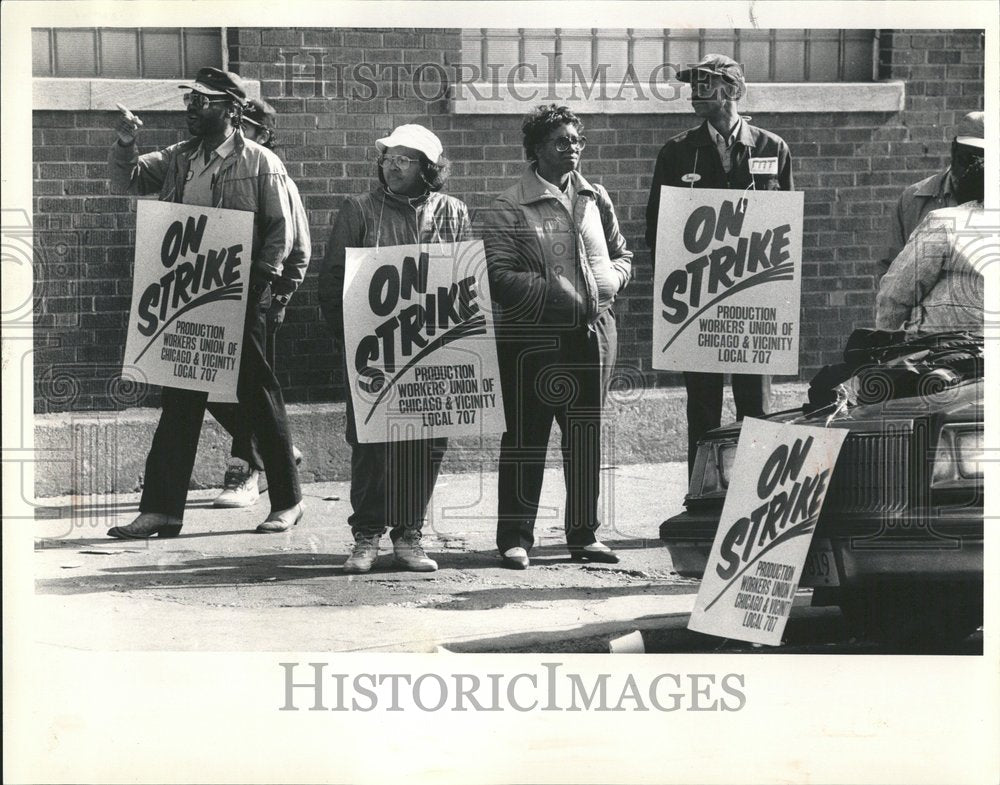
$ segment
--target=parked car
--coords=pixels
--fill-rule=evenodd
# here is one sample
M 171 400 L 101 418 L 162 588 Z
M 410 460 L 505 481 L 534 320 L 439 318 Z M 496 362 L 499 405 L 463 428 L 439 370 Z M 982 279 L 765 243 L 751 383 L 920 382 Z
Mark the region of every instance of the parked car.
M 910 646 L 935 646 L 964 639 L 983 623 L 983 461 L 984 386 L 981 336 L 958 333 L 940 333 L 907 340 L 904 334 L 862 330 L 851 335 L 842 364 L 825 367 L 811 383 L 808 401 L 800 408 L 766 416 L 770 420 L 842 428 L 849 431 L 833 473 L 801 585 L 814 587 L 814 604 L 839 605 L 854 634 L 885 643 Z M 741 429 L 740 422 L 711 431 L 699 445 L 683 512 L 663 522 L 659 530 L 679 575 L 701 578 L 720 519 Z

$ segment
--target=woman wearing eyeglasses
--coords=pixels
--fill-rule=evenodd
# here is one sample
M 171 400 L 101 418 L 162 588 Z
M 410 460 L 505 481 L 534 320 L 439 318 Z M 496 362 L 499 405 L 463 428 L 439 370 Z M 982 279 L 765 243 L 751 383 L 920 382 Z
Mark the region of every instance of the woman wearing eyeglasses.
M 422 125 L 410 124 L 397 127 L 390 136 L 375 141 L 378 156 L 378 185 L 364 195 L 348 197 L 339 211 L 329 240 L 319 280 L 320 307 L 342 354 L 344 347 L 343 299 L 346 249 L 469 240 L 470 228 L 467 206 L 458 199 L 440 193 L 450 170 L 439 138 Z M 368 573 L 377 558 L 380 538 L 389 527 L 396 564 L 412 571 L 435 571 L 438 565 L 426 555 L 421 544 L 421 526 L 447 444 L 444 438 L 386 443 L 358 443 L 351 399 L 348 393 L 346 441 L 352 446 L 351 501 L 353 511 L 348 521 L 356 542 L 352 553 L 343 566 L 346 573 Z
M 492 296 L 499 310 L 496 318 L 501 379 L 507 424 L 500 451 L 497 543 L 503 566 L 514 569 L 528 568 L 549 435 L 554 419 L 560 426 L 566 494 L 564 521 L 567 542 L 572 560 L 617 563 L 618 555 L 597 539 L 602 410 L 616 356 L 617 336 L 613 303 L 630 278 L 632 254 L 627 248 L 606 189 L 585 179 L 577 169 L 586 143 L 581 120 L 566 106 L 539 106 L 522 122 L 523 144 L 528 163 L 518 183 L 497 197 L 486 217 L 486 248 Z

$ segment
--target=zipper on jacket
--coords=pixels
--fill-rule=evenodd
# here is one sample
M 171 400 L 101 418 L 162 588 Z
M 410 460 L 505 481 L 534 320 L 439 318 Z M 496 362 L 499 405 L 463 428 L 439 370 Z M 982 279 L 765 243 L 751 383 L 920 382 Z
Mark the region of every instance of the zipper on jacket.
M 599 315 L 599 294 L 593 271 L 588 258 L 585 244 L 582 239 L 582 235 L 579 229 L 575 214 L 571 218 L 577 252 L 577 256 L 587 289 L 588 303 L 588 312 L 586 316 L 587 327 L 590 332 L 595 331 L 595 323 Z M 579 194 L 574 205 L 574 212 L 581 203 Z M 582 208 L 582 212 L 586 212 L 586 203 Z M 596 200 L 592 199 L 596 208 Z M 603 234 L 603 219 L 601 223 Z M 594 316 L 589 316 L 592 311 Z

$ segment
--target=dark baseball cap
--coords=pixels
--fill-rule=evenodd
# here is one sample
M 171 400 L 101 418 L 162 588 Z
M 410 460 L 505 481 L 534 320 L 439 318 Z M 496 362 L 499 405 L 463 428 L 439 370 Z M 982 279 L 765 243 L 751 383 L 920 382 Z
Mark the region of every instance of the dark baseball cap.
M 955 137 L 959 144 L 985 149 L 984 118 L 984 112 L 970 112 L 962 118 L 955 130 Z
M 259 127 L 269 130 L 274 130 L 276 125 L 276 110 L 268 103 L 261 99 L 249 99 L 246 103 L 244 107 L 242 116 L 244 121 L 249 122 Z
M 239 75 L 232 72 L 223 71 L 212 67 L 207 67 L 198 70 L 194 84 L 179 84 L 180 89 L 189 89 L 210 96 L 229 96 L 241 102 L 246 101 L 246 91 L 243 81 Z
M 732 84 L 745 86 L 745 79 L 740 64 L 728 56 L 720 54 L 706 54 L 701 61 L 685 69 L 678 71 L 676 77 L 681 82 L 693 83 L 695 81 L 701 81 L 711 77 L 718 77 Z

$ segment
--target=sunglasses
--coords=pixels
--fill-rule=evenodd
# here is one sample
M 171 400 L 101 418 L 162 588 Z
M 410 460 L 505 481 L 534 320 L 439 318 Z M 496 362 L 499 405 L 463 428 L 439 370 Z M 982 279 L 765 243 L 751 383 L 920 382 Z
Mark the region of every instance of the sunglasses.
M 412 163 L 417 163 L 417 160 L 404 155 L 379 156 L 378 161 L 379 165 L 387 165 L 394 166 L 401 171 L 406 171 Z
M 217 103 L 228 103 L 231 99 L 211 99 L 201 93 L 187 92 L 182 95 L 185 107 L 197 110 L 202 109 L 210 104 Z
M 575 147 L 582 151 L 586 146 L 587 140 L 585 136 L 573 137 L 562 136 L 555 139 L 546 140 L 554 143 L 557 152 L 567 152 L 571 147 Z

